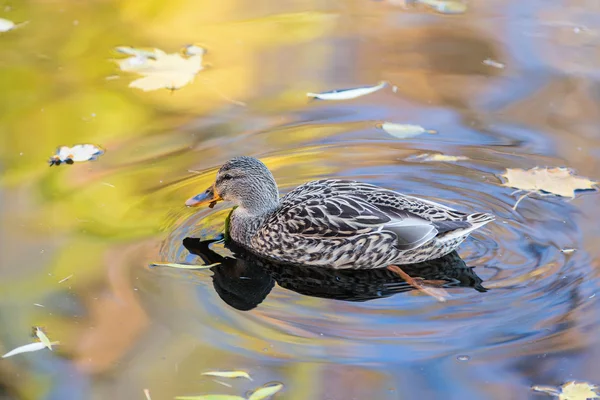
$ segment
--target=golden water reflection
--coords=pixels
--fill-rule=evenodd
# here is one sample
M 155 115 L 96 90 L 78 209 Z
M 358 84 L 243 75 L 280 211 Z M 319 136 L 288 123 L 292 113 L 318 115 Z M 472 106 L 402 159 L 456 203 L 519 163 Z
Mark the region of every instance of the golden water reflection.
M 15 399 L 141 398 L 146 387 L 155 399 L 210 392 L 240 394 L 273 379 L 287 385 L 278 398 L 416 398 L 527 398 L 530 384 L 558 385 L 571 377 L 600 382 L 593 366 L 599 352 L 597 307 L 592 299 L 598 288 L 598 198 L 587 194 L 567 204 L 533 199 L 514 214 L 509 190 L 498 188 L 496 174 L 505 167 L 571 166 L 584 176 L 599 179 L 600 139 L 598 132 L 598 32 L 600 8 L 592 2 L 566 0 L 535 6 L 517 1 L 471 1 L 464 15 L 444 15 L 382 1 L 349 0 L 264 3 L 236 1 L 60 1 L 26 0 L 5 5 L 1 17 L 30 23 L 0 36 L 3 98 L 0 102 L 1 223 L 0 228 L 0 347 L 5 351 L 30 341 L 31 325 L 44 326 L 51 340 L 61 340 L 60 348 L 3 360 L 0 364 L 0 393 Z M 185 199 L 210 183 L 216 168 L 229 157 L 241 154 L 261 156 L 272 170 L 284 191 L 309 179 L 327 176 L 355 177 L 398 189 L 498 213 L 502 220 L 464 247 L 461 256 L 479 267 L 485 281 L 513 279 L 514 286 L 481 296 L 459 291 L 449 310 L 413 295 L 357 305 L 294 295 L 275 287 L 265 308 L 247 315 L 227 307 L 215 296 L 208 273 L 192 277 L 152 272 L 146 266 L 162 256 L 185 257 L 180 239 L 186 236 L 211 236 L 223 228 L 224 209 L 196 214 L 182 206 Z M 126 87 L 134 76 L 120 73 L 112 59 L 119 57 L 113 47 L 126 45 L 176 51 L 190 42 L 207 48 L 207 69 L 182 90 L 143 92 Z M 345 103 L 308 102 L 304 93 L 376 83 L 384 78 L 399 88 Z M 92 142 L 108 150 L 98 161 L 50 168 L 45 163 L 58 146 Z M 399 142 L 372 128 L 381 119 L 417 123 L 441 134 Z M 235 382 L 231 389 L 199 376 L 204 370 L 248 369 L 256 382 Z M 402 161 L 423 151 L 468 155 L 469 164 L 427 165 Z M 481 63 L 487 58 L 504 63 L 504 70 Z M 460 363 L 455 357 L 466 351 L 474 362 Z M 559 248 L 577 247 L 573 256 L 561 255 Z

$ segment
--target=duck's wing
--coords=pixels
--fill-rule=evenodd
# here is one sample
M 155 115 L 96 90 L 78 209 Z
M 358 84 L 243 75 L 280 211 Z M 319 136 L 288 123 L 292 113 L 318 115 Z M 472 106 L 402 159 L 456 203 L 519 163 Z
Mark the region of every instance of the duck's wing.
M 329 180 L 331 181 L 315 181 L 301 186 L 283 198 L 278 209 L 263 226 L 257 234 L 266 237 L 276 232 L 289 236 L 296 236 L 316 238 L 350 238 L 371 233 L 388 232 L 395 234 L 397 238 L 396 248 L 403 250 L 415 249 L 433 239 L 439 232 L 434 223 L 405 209 L 375 203 L 348 181 Z
M 371 232 L 392 231 L 397 237 L 396 247 L 401 250 L 410 250 L 421 246 L 438 235 L 464 235 L 492 220 L 492 215 L 483 213 L 471 214 L 462 213 L 440 204 L 406 195 L 365 183 L 345 180 L 321 180 L 308 183 L 297 188 L 282 199 L 281 206 L 266 225 L 277 224 L 290 234 L 316 237 L 349 237 Z
M 384 211 L 389 212 L 396 209 L 406 210 L 422 218 L 432 222 L 438 231 L 438 235 L 445 234 L 453 234 L 457 236 L 465 235 L 495 219 L 494 215 L 486 213 L 475 213 L 469 214 L 461 212 L 444 205 L 428 200 L 406 195 L 372 185 L 358 182 L 337 180 L 332 182 L 331 186 L 335 188 L 347 188 L 341 190 L 349 190 L 351 188 L 360 195 L 366 197 L 368 202 L 375 205 Z

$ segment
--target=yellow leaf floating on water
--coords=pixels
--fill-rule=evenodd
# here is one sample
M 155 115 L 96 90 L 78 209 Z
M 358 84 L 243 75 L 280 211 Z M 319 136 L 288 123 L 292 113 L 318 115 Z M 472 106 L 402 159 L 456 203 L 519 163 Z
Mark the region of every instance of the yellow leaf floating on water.
M 253 380 L 249 375 L 249 374 L 243 371 L 208 371 L 201 374 L 207 376 L 212 376 L 226 378 L 241 378 L 239 377 L 245 378 L 251 381 Z
M 52 343 L 43 331 L 38 327 L 37 327 L 35 332 L 37 337 L 40 339 L 41 343 L 43 343 L 48 349 L 52 350 Z
M 178 53 L 168 54 L 158 48 L 153 51 L 141 50 L 133 48 L 123 47 L 118 47 L 117 51 L 133 56 L 128 58 L 120 60 L 115 60 L 122 71 L 138 73 L 144 77 L 133 81 L 129 85 L 129 87 L 140 89 L 144 91 L 149 91 L 163 89 L 168 89 L 172 90 L 179 89 L 193 81 L 197 73 L 203 69 L 202 63 L 203 53 L 196 48 L 194 54 L 188 57 L 184 57 Z
M 179 396 L 175 397 L 175 399 L 180 400 L 246 400 L 245 398 L 238 396 L 233 395 L 213 394 L 207 394 L 209 395 L 189 396 Z
M 427 162 L 454 162 L 468 160 L 469 158 L 465 156 L 456 156 L 441 154 L 431 154 L 425 153 L 412 158 L 412 159 Z
M 384 123 L 377 124 L 376 127 L 397 138 L 402 139 L 414 137 L 425 133 L 434 134 L 438 132 L 432 130 L 427 130 L 419 125 L 407 124 L 400 124 L 388 122 L 382 122 Z
M 281 390 L 283 388 L 283 384 L 278 383 L 276 384 L 269 384 L 255 390 L 250 396 L 247 400 L 262 400 L 270 397 Z
M 561 392 L 559 398 L 561 400 L 581 400 L 596 399 L 600 398 L 600 396 L 597 391 L 599 386 L 594 385 L 584 382 L 578 382 L 572 381 L 568 382 L 561 387 Z
M 152 263 L 151 266 L 158 266 L 175 268 L 182 269 L 208 269 L 221 264 L 222 263 L 216 263 L 208 265 L 183 264 L 175 263 L 162 263 L 158 262 L 156 263 Z
M 505 173 L 500 176 L 506 180 L 502 185 L 518 189 L 533 192 L 545 192 L 564 197 L 575 197 L 575 191 L 580 190 L 585 190 L 596 189 L 595 187 L 598 183 L 590 180 L 586 178 L 573 175 L 573 171 L 567 168 L 540 168 L 536 167 L 528 170 L 508 168 Z
M 48 348 L 47 344 L 40 342 L 35 342 L 29 344 L 18 347 L 10 351 L 2 356 L 2 358 L 7 358 L 19 354 L 29 352 L 33 352 L 41 350 Z M 60 342 L 56 341 L 50 343 L 51 346 L 60 344 Z
M 586 382 L 569 381 L 559 388 L 555 388 L 550 386 L 533 386 L 532 390 L 549 394 L 559 398 L 561 400 L 578 400 L 599 399 L 600 397 L 598 391 L 599 387 L 595 385 L 592 385 Z

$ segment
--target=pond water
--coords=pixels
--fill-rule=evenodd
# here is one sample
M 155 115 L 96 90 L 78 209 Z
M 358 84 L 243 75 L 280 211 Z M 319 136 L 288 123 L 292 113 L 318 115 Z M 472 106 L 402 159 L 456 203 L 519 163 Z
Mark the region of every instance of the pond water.
M 558 386 L 572 379 L 600 383 L 600 224 L 600 197 L 593 191 L 578 193 L 575 199 L 532 194 L 512 209 L 519 196 L 498 177 L 508 168 L 570 167 L 579 175 L 600 181 L 600 2 L 589 0 L 470 0 L 465 14 L 439 14 L 424 6 L 372 0 L 210 1 L 23 0 L 2 2 L 0 17 L 25 24 L 0 35 L 1 131 L 0 347 L 2 352 L 33 341 L 32 326 L 41 326 L 51 340 L 61 341 L 55 348 L 6 358 L 0 362 L 1 399 L 142 399 L 146 388 L 154 400 L 210 393 L 240 395 L 269 381 L 285 384 L 277 399 L 531 399 L 547 396 L 531 392 L 531 385 Z M 237 155 L 259 156 L 273 172 L 283 194 L 307 180 L 330 177 L 358 179 L 469 211 L 492 212 L 498 219 L 472 235 L 446 265 L 457 283 L 448 288 L 449 299 L 442 303 L 386 276 L 284 271 L 231 260 L 220 269 L 189 271 L 148 266 L 157 261 L 199 264 L 210 261 L 196 247 L 221 235 L 231 204 L 220 203 L 213 209 L 187 209 L 183 202 L 210 185 L 220 164 Z M 191 42 L 207 49 L 207 68 L 181 90 L 144 91 L 127 86 L 137 76 L 117 70 L 115 46 L 156 47 L 172 54 Z M 49 167 L 46 161 L 59 146 L 91 142 L 107 150 L 97 161 Z M 375 84 L 383 79 L 395 86 L 348 101 L 308 101 L 305 93 Z M 420 125 L 438 133 L 398 139 L 374 127 L 382 121 Z M 246 370 L 255 380 L 213 378 L 200 374 L 217 370 Z M 469 157 L 457 162 L 426 162 L 415 157 L 427 153 Z M 209 245 L 216 257 L 232 255 L 220 241 Z M 441 279 L 435 265 L 430 279 Z

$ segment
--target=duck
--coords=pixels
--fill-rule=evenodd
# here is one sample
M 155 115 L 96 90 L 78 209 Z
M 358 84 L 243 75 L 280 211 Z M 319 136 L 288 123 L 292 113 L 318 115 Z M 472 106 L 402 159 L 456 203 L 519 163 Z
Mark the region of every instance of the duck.
M 340 179 L 322 179 L 304 183 L 280 198 L 278 186 L 270 170 L 261 160 L 248 156 L 239 156 L 231 159 L 221 166 L 212 185 L 203 192 L 188 199 L 184 204 L 188 207 L 207 205 L 212 208 L 220 201 L 231 202 L 235 207 L 229 217 L 228 234 L 232 241 L 258 256 L 284 263 L 338 269 L 372 269 L 419 263 L 440 258 L 454 251 L 474 231 L 494 220 L 494 215 L 482 212 L 464 213 L 440 204 L 360 181 Z

